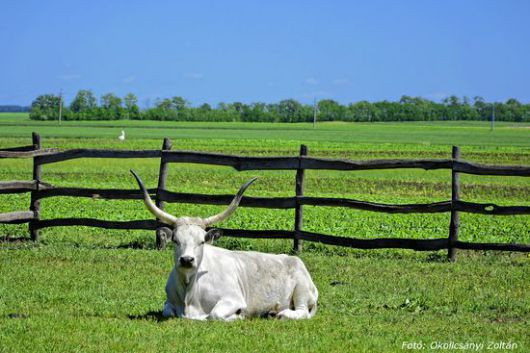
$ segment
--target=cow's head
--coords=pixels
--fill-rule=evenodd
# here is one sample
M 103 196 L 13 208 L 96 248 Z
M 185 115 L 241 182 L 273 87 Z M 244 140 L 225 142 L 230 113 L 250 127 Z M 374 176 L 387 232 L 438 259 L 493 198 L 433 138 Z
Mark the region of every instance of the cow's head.
M 144 196 L 144 202 L 148 210 L 162 222 L 170 226 L 171 239 L 175 242 L 175 265 L 179 271 L 187 272 L 192 271 L 197 269 L 202 261 L 204 244 L 209 243 L 220 237 L 221 233 L 218 229 L 205 230 L 209 227 L 230 217 L 235 211 L 240 202 L 245 191 L 257 178 L 253 178 L 242 186 L 226 210 L 220 213 L 206 218 L 194 217 L 176 217 L 162 210 L 155 205 L 151 199 L 142 181 L 135 172 L 131 170 Z

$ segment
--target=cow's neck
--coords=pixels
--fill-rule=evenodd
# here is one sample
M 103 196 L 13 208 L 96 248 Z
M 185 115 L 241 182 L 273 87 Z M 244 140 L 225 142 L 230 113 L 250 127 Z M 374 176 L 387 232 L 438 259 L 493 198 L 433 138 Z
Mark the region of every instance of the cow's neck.
M 200 310 L 200 305 L 198 305 L 197 300 L 198 296 L 195 293 L 197 289 L 196 283 L 197 279 L 197 271 L 192 273 L 179 273 L 177 277 L 177 296 L 182 303 L 186 315 L 190 315 L 193 311 Z

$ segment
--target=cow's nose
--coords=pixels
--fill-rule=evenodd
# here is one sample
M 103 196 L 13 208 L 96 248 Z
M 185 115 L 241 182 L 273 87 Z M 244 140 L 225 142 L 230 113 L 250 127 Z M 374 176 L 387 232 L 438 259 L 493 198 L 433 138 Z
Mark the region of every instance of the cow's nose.
M 180 257 L 180 260 L 179 260 L 182 267 L 192 267 L 193 261 L 194 263 L 194 258 L 190 256 L 184 256 Z

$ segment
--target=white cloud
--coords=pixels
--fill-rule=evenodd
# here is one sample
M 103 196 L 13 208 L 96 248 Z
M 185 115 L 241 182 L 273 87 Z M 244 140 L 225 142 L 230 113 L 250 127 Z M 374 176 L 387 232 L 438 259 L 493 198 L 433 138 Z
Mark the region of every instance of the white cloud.
M 199 80 L 203 78 L 203 74 L 201 73 L 185 73 L 184 76 L 185 78 L 195 80 Z
M 350 83 L 350 81 L 348 79 L 344 78 L 337 78 L 332 81 L 332 83 L 335 85 L 345 85 Z
M 318 80 L 312 77 L 308 77 L 310 78 L 306 78 L 304 82 L 307 84 L 312 85 L 316 85 L 318 84 Z
M 122 79 L 123 83 L 128 84 L 133 83 L 136 79 L 136 77 L 134 76 L 129 76 L 125 77 L 123 80 Z
M 66 81 L 80 79 L 81 77 L 81 75 L 77 74 L 62 74 L 64 75 L 60 75 L 59 78 Z

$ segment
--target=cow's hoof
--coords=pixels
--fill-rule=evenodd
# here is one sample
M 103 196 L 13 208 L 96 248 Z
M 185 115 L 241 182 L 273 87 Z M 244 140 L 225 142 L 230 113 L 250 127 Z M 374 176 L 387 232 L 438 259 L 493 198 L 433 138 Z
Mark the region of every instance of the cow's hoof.
M 262 313 L 260 317 L 264 319 L 272 319 L 276 318 L 278 313 L 275 311 L 268 311 L 270 312 L 266 312 Z

